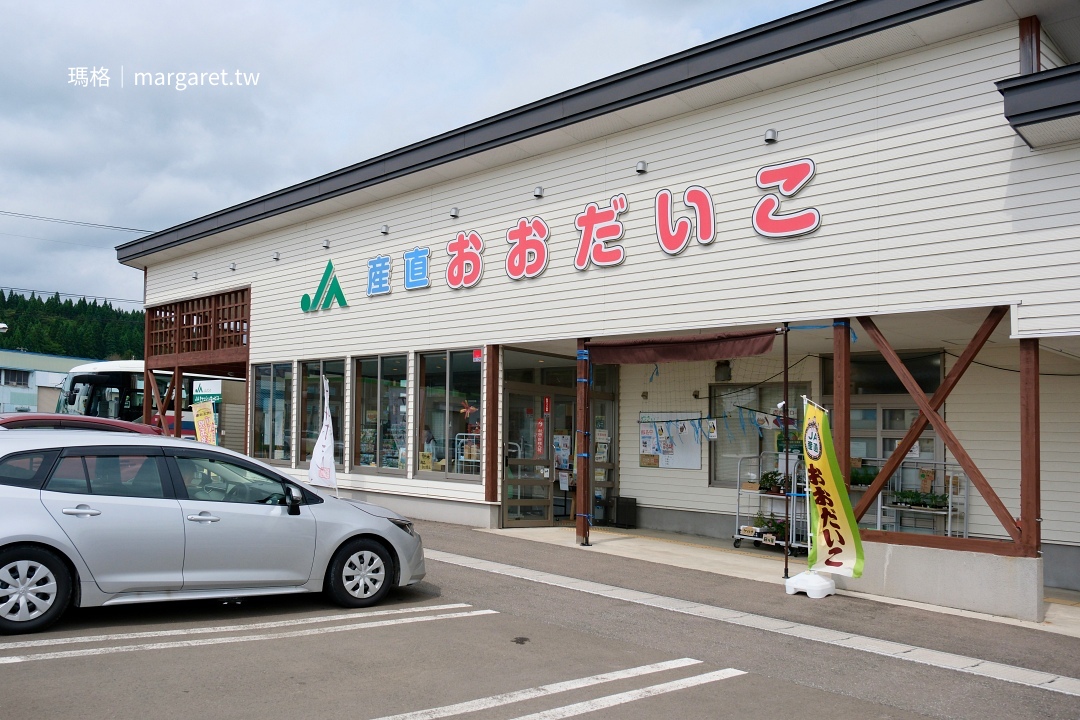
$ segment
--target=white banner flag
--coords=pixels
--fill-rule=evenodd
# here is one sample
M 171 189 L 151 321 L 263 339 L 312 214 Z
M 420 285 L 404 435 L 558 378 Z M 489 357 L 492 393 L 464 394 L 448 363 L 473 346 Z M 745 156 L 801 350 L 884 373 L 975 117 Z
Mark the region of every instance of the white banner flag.
M 324 375 L 323 380 L 323 424 L 311 456 L 308 474 L 309 483 L 313 485 L 331 488 L 337 491 L 336 472 L 334 458 L 334 439 L 329 402 L 329 388 L 328 381 Z

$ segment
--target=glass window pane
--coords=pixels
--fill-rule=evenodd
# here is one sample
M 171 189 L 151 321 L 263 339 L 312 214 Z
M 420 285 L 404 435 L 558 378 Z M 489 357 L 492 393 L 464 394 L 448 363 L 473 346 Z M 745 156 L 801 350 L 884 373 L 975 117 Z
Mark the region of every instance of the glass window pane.
M 753 407 L 757 404 L 757 391 L 753 388 L 725 385 L 710 387 L 710 416 L 717 420 L 717 440 L 710 443 L 712 476 L 710 485 L 718 486 L 735 487 L 738 482 L 752 479 L 750 475 L 757 476 L 757 463 L 753 460 L 761 451 L 757 428 L 747 417 L 742 408 Z
M 449 420 L 449 436 L 454 441 L 452 463 L 449 470 L 454 473 L 480 476 L 480 449 L 482 364 L 474 361 L 472 351 L 449 353 L 451 372 L 448 416 Z
M 300 431 L 302 442 L 298 459 L 302 461 L 309 459 L 316 443 L 321 426 L 322 414 L 321 362 L 310 362 L 301 364 Z
M 336 464 L 344 464 L 344 420 L 345 398 L 345 367 L 343 359 L 323 362 L 323 372 L 326 377 L 329 388 L 329 405 L 334 441 L 334 460 Z M 321 402 L 320 405 L 320 419 L 319 426 L 316 430 L 316 439 L 321 429 Z M 320 400 L 322 395 L 320 382 Z
M 878 457 L 877 450 L 877 443 L 876 438 L 868 438 L 852 437 L 850 440 L 850 456 L 860 458 L 873 458 Z
M 270 458 L 278 460 L 291 460 L 291 422 L 293 378 L 291 364 L 273 365 L 272 406 L 273 431 Z
M 271 365 L 259 365 L 252 368 L 253 387 L 252 440 L 251 455 L 257 458 L 271 458 L 270 443 L 273 433 L 271 424 L 272 420 L 272 413 L 271 402 L 272 396 Z
M 394 356 L 381 359 L 382 370 L 379 391 L 381 404 L 379 461 L 381 467 L 405 470 L 406 464 L 407 376 L 407 356 Z
M 46 485 L 44 490 L 56 492 L 85 494 L 89 494 L 89 490 L 82 457 L 66 457 L 60 461 Z
M 883 428 L 886 430 L 907 430 L 919 415 L 919 411 L 915 409 L 883 409 Z
M 355 432 L 353 464 L 362 467 L 377 467 L 376 444 L 378 433 L 378 359 L 372 358 L 356 361 L 355 381 L 356 385 L 355 418 L 354 424 Z
M 0 463 L 0 485 L 37 489 L 41 487 L 44 477 L 56 455 L 55 451 L 49 452 L 32 452 L 8 457 Z
M 84 460 L 89 478 L 91 491 L 94 495 L 102 495 L 153 498 L 164 498 L 164 494 L 157 459 L 146 456 L 86 456 Z
M 431 470 L 446 471 L 447 429 L 447 415 L 448 411 L 446 389 L 447 362 L 445 353 L 419 355 L 419 375 L 420 381 L 417 445 L 423 449 L 418 453 L 417 466 L 421 470 L 424 453 L 430 453 Z
M 544 426 L 541 396 L 512 393 L 508 397 L 507 424 L 504 430 L 506 438 L 506 454 L 509 459 L 538 459 L 546 457 L 547 437 L 550 429 Z
M 862 409 L 864 408 L 853 408 L 851 411 L 851 417 L 850 428 L 853 430 L 864 430 L 877 431 L 877 410 L 874 408 Z
M 240 466 L 210 458 L 178 457 L 176 461 L 189 499 L 195 500 L 252 504 L 285 505 L 284 484 L 279 480 Z

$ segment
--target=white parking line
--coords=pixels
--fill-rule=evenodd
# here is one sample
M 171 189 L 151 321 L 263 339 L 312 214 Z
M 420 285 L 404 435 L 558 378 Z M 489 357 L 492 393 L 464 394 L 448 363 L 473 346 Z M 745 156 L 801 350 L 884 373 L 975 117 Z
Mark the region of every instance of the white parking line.
M 945 669 L 968 673 L 1080 697 L 1080 679 L 996 663 L 980 659 L 938 652 L 932 650 L 765 616 L 589 582 L 578 579 L 427 549 L 424 554 L 427 559 L 578 591 L 633 603 L 661 608 L 676 612 L 787 635 Z
M 514 720 L 554 720 L 570 717 L 635 701 L 700 685 L 746 674 L 745 672 L 731 668 L 716 671 L 635 690 L 612 695 L 515 718 Z
M 702 663 L 689 657 L 676 660 L 668 661 L 600 674 L 588 677 L 545 685 L 451 705 L 379 718 L 376 720 L 435 720 L 456 715 L 488 709 L 513 703 L 601 684 Z
M 0 664 L 12 664 L 35 661 L 92 656 L 152 650 L 184 648 L 268 640 L 274 640 L 310 636 L 354 630 L 360 630 L 423 622 L 499 614 L 493 610 L 479 610 L 470 612 L 453 613 L 388 620 L 291 631 L 287 632 L 236 636 L 158 643 L 152 643 L 63 651 L 16 656 L 0 657 Z
M 81 643 L 103 642 L 161 637 L 182 636 L 197 634 L 237 632 L 295 626 L 307 624 L 339 621 L 373 617 L 467 608 L 468 604 L 456 603 L 443 605 L 348 613 L 288 620 L 218 626 L 211 626 L 183 629 L 69 637 L 0 643 L 0 651 Z

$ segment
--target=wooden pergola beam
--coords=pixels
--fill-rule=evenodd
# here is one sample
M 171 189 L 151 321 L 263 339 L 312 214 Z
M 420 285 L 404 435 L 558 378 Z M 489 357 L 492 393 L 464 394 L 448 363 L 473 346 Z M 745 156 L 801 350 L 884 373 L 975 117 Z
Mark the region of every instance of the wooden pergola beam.
M 850 320 L 846 318 L 834 319 L 833 328 L 833 419 L 831 424 L 833 433 L 834 447 L 838 449 L 836 455 L 842 478 L 846 486 L 850 487 L 851 454 L 850 449 Z
M 1020 345 L 1021 401 L 1020 424 L 1020 513 L 1021 542 L 1029 556 L 1036 557 L 1041 546 L 1041 422 L 1039 368 L 1039 339 L 1020 339 Z
M 1012 539 L 1017 542 L 1021 542 L 1020 531 L 1015 520 L 952 431 L 928 401 L 918 384 L 910 374 L 898 355 L 870 317 L 859 317 L 859 322 L 881 352 L 883 356 L 907 390 L 919 409 L 951 451 L 969 478 Z

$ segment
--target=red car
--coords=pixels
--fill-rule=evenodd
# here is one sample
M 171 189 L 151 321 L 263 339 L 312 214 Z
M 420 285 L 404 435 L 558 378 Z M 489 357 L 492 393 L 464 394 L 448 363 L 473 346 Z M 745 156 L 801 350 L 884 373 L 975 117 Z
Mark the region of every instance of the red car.
M 121 420 L 90 416 L 70 415 L 58 413 L 35 413 L 22 412 L 18 413 L 0 413 L 0 428 L 13 429 L 49 428 L 54 429 L 77 429 L 163 435 L 162 430 L 158 427 Z

